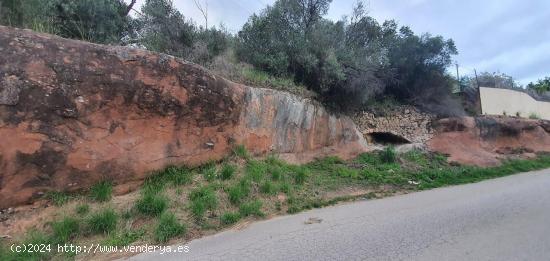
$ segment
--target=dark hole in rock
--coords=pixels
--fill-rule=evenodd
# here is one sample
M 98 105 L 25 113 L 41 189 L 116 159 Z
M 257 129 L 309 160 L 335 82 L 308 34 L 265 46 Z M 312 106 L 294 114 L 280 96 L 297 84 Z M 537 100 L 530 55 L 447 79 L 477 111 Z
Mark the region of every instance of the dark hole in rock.
M 398 135 L 392 134 L 394 133 L 384 132 L 375 132 L 367 134 L 370 137 L 367 137 L 370 142 L 378 144 L 387 144 L 394 145 L 408 144 L 412 143 L 408 140 Z

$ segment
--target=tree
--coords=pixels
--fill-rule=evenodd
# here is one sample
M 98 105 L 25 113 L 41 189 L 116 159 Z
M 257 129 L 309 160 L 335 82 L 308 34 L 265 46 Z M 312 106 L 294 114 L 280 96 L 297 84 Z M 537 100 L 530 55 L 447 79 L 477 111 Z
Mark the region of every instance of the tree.
M 1 0 L 0 5 L 1 23 L 7 25 L 26 28 L 30 28 L 37 31 L 52 33 L 65 37 L 85 40 L 98 43 L 119 43 L 124 36 L 128 35 L 131 18 L 127 15 L 136 1 L 132 1 L 129 6 L 122 0 L 27 0 L 23 1 L 19 0 Z
M 185 58 L 189 56 L 193 47 L 196 29 L 193 23 L 186 21 L 184 16 L 175 8 L 171 0 L 146 0 L 141 9 L 141 14 L 137 20 L 138 42 L 149 50 L 165 53 Z
M 550 77 L 545 77 L 544 79 L 540 79 L 535 83 L 532 82 L 527 85 L 527 88 L 535 91 L 540 94 L 550 92 Z
M 522 87 L 513 79 L 513 77 L 508 75 L 504 73 L 500 73 L 494 72 L 493 73 L 487 72 L 483 72 L 478 75 L 479 86 L 482 87 L 505 88 L 503 89 L 517 89 Z

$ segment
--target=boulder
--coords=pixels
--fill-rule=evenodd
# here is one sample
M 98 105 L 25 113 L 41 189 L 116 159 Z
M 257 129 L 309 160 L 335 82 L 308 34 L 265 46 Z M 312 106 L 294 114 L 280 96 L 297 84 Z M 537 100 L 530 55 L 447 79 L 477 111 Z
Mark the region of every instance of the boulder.
M 105 46 L 0 26 L 0 209 L 30 202 L 51 190 L 72 191 L 85 189 L 98 181 L 109 180 L 118 185 L 142 180 L 153 171 L 172 165 L 184 165 L 195 166 L 211 160 L 219 160 L 228 155 L 234 145 L 243 144 L 254 154 L 278 153 L 282 158 L 295 162 L 303 162 L 327 155 L 337 155 L 343 158 L 350 158 L 367 149 L 367 144 L 349 117 L 330 113 L 316 103 L 279 91 L 253 88 L 231 82 L 215 75 L 199 66 L 168 55 L 123 47 Z

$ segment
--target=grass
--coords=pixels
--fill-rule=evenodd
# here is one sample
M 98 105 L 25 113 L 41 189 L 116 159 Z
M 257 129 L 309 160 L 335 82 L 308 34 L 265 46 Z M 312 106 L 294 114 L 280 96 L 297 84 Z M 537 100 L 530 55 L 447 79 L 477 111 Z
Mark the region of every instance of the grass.
M 221 223 L 224 225 L 231 225 L 238 222 L 241 218 L 241 217 L 240 213 L 236 212 L 225 212 L 220 218 Z
M 189 184 L 192 182 L 192 173 L 188 168 L 184 167 L 177 167 L 173 166 L 168 168 L 164 171 L 166 172 L 165 176 L 167 176 L 169 181 L 170 180 L 173 184 L 173 185 L 177 186 Z
M 207 210 L 214 210 L 218 205 L 218 200 L 214 191 L 210 187 L 204 186 L 198 188 L 194 190 L 190 193 L 189 198 L 191 202 L 190 208 L 193 215 L 197 220 L 202 220 Z
M 85 215 L 89 212 L 90 208 L 88 204 L 82 204 L 78 205 L 75 209 L 75 212 L 79 215 Z
M 256 182 L 260 182 L 264 177 L 267 171 L 267 167 L 268 165 L 264 162 L 253 160 L 248 162 L 245 168 L 245 173 L 247 177 Z
M 46 193 L 46 198 L 50 200 L 55 206 L 61 206 L 68 202 L 71 198 L 72 197 L 68 194 L 64 192 L 55 191 L 51 191 Z
M 251 185 L 249 180 L 247 179 L 242 179 L 239 183 L 232 186 L 227 189 L 227 192 L 229 200 L 232 204 L 237 205 L 242 202 L 242 200 L 248 196 L 250 192 L 250 187 Z
M 157 216 L 167 209 L 168 205 L 169 205 L 168 198 L 162 194 L 158 194 L 150 191 L 146 189 L 142 194 L 140 198 L 136 201 L 135 206 L 136 209 L 139 213 L 150 216 Z
M 107 181 L 103 181 L 103 182 L 98 183 L 91 187 L 90 192 L 90 197 L 94 200 L 100 202 L 105 202 L 110 200 L 112 196 L 112 183 Z
M 250 156 L 245 146 L 243 145 L 238 145 L 233 148 L 233 154 L 238 157 L 245 159 L 249 159 L 250 157 Z
M 209 163 L 204 166 L 200 168 L 200 171 L 205 180 L 209 182 L 213 181 L 216 177 L 217 173 L 215 164 L 211 163 Z
M 94 234 L 99 234 L 101 233 L 106 234 L 115 230 L 118 220 L 118 216 L 113 209 L 108 208 L 95 213 L 89 218 L 87 222 L 90 232 Z
M 179 223 L 174 214 L 170 212 L 164 212 L 160 217 L 157 225 L 155 229 L 154 235 L 156 242 L 164 243 L 173 238 L 181 235 L 186 233 L 186 226 Z
M 299 167 L 298 169 L 297 167 L 294 173 L 294 179 L 295 183 L 300 185 L 304 184 L 307 178 L 309 170 L 307 168 L 303 167 Z
M 255 201 L 248 202 L 241 204 L 239 208 L 239 212 L 242 217 L 255 216 L 262 217 L 266 215 L 261 211 L 262 206 L 262 202 L 259 200 L 253 200 Z
M 271 181 L 267 180 L 263 182 L 260 187 L 260 192 L 262 192 L 264 194 L 274 194 L 277 190 L 276 186 L 271 182 Z
M 230 179 L 234 176 L 237 169 L 238 168 L 234 165 L 230 164 L 224 164 L 221 169 L 220 174 L 219 176 L 221 180 L 228 180 Z
M 58 244 L 62 244 L 67 242 L 71 239 L 78 235 L 80 228 L 80 224 L 78 220 L 74 218 L 70 217 L 65 217 L 60 221 L 56 221 L 51 223 L 53 234 L 54 241 L 58 243 Z
M 309 209 L 322 207 L 356 199 L 385 197 L 400 192 L 410 192 L 451 185 L 463 184 L 538 169 L 550 168 L 550 154 L 540 154 L 536 159 L 504 161 L 499 167 L 485 168 L 448 164 L 445 155 L 427 153 L 415 150 L 400 154 L 391 149 L 379 152 L 365 153 L 352 160 L 345 161 L 337 157 L 326 157 L 304 165 L 287 164 L 272 155 L 262 160 L 231 157 L 219 164 L 212 163 L 193 169 L 174 167 L 161 171 L 146 180 L 133 206 L 117 210 L 101 208 L 106 202 L 94 199 L 85 203 L 62 205 L 76 197 L 63 193 L 47 194 L 52 202 L 60 202 L 59 211 L 69 210 L 75 215 L 56 219 L 49 223 L 44 232 L 30 234 L 20 242 L 43 242 L 54 245 L 60 242 L 85 243 L 93 242 L 113 246 L 124 246 L 138 241 L 145 243 L 164 243 L 186 234 L 199 235 L 212 233 L 245 219 L 249 220 L 288 213 L 295 213 Z M 55 255 L 5 252 L 6 247 L 0 241 L 0 260 L 31 260 L 66 259 Z M 222 169 L 227 165 L 235 166 L 230 178 L 222 179 Z M 185 225 L 176 217 L 192 217 L 196 220 Z M 193 178 L 194 173 L 200 173 L 201 177 Z M 237 164 L 246 164 L 242 168 Z M 99 207 L 99 211 L 91 212 Z
M 396 161 L 397 157 L 397 155 L 393 146 L 386 146 L 380 153 L 380 158 L 383 163 L 393 163 Z
M 108 238 L 103 241 L 102 244 L 108 246 L 127 246 L 135 242 L 141 238 L 145 235 L 145 230 L 143 229 L 138 229 L 136 230 L 125 230 L 120 232 L 112 233 L 110 234 Z

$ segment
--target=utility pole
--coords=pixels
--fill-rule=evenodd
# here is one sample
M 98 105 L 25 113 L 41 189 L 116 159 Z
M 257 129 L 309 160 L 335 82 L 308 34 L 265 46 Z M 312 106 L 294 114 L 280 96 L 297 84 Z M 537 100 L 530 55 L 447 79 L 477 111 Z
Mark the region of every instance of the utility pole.
M 460 84 L 459 70 L 459 66 L 458 63 L 455 63 L 456 67 L 457 78 L 457 82 L 459 89 L 460 92 L 464 91 L 463 90 L 461 85 Z
M 482 116 L 483 114 L 483 109 L 482 105 L 481 96 L 480 90 L 479 81 L 476 69 L 474 67 L 475 78 L 476 76 L 477 89 L 478 95 L 479 107 L 479 111 Z

